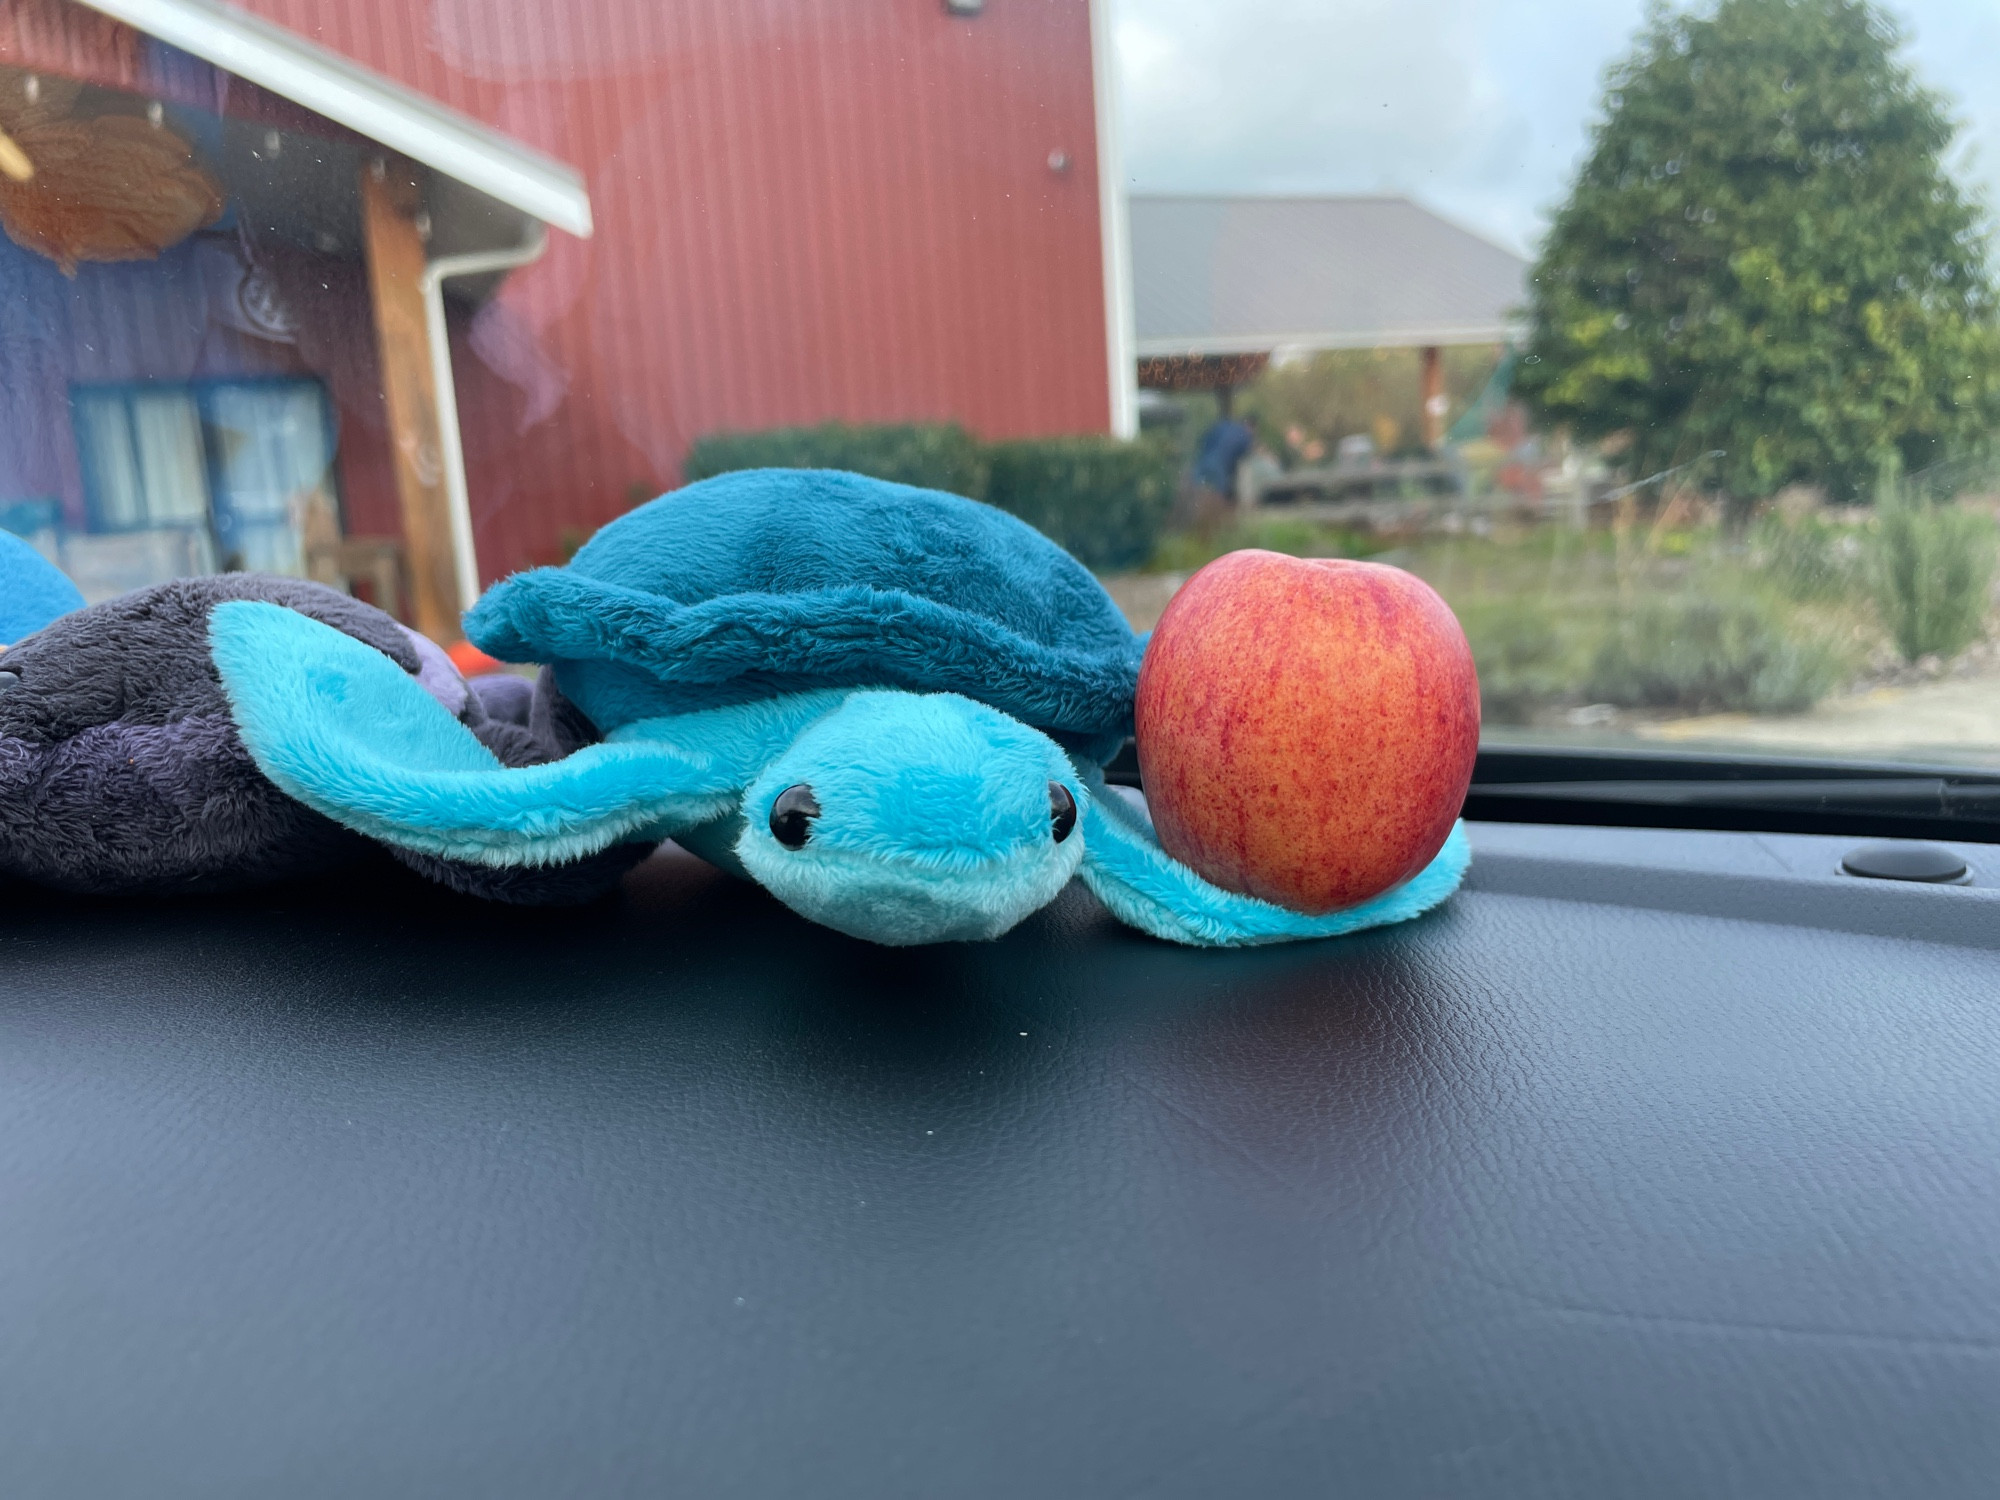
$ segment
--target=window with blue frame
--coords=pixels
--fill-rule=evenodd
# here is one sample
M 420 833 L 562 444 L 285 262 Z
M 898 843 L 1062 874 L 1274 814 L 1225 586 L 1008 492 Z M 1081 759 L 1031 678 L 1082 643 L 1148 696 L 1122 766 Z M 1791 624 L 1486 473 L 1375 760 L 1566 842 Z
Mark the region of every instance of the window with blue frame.
M 198 570 L 232 569 L 301 575 L 308 512 L 317 504 L 339 514 L 333 469 L 334 433 L 325 389 L 316 380 L 288 378 L 83 386 L 72 388 L 71 403 L 90 530 L 99 534 L 154 532 L 182 533 Z
M 188 387 L 149 385 L 79 390 L 74 395 L 73 413 L 92 531 L 130 531 L 162 526 L 206 526 L 208 518 L 206 462 L 198 403 Z

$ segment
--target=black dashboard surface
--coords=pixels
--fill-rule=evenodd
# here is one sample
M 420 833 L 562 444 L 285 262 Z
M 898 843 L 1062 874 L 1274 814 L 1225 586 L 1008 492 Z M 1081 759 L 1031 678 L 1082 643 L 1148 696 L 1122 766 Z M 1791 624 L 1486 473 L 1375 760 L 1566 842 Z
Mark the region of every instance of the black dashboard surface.
M 1117 928 L 1079 888 L 998 945 L 882 951 L 813 927 L 680 855 L 650 861 L 611 905 L 561 914 L 483 908 L 390 874 L 358 891 L 304 886 L 225 901 L 108 904 L 9 889 L 0 938 L 0 1495 L 35 1496 L 508 1495 L 1684 1497 L 1992 1496 L 2000 1478 L 2000 890 L 1862 884 L 1812 840 L 1481 825 L 1472 888 L 1413 926 L 1322 944 L 1238 953 L 1181 952 Z

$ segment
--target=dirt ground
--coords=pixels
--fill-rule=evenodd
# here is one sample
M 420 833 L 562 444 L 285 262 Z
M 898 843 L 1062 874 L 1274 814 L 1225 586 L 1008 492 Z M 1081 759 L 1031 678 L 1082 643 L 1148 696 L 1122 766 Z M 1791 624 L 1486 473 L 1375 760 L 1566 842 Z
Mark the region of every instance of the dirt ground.
M 1145 632 L 1154 628 L 1167 603 L 1189 575 L 1181 573 L 1109 575 L 1101 581 L 1135 630 Z
M 1827 700 L 1807 712 L 1789 715 L 1714 714 L 1637 726 L 1636 733 L 1643 739 L 1691 748 L 1717 746 L 1745 749 L 1764 754 L 1835 755 L 1890 760 L 2000 763 L 2000 676 L 1985 676 L 1879 688 Z

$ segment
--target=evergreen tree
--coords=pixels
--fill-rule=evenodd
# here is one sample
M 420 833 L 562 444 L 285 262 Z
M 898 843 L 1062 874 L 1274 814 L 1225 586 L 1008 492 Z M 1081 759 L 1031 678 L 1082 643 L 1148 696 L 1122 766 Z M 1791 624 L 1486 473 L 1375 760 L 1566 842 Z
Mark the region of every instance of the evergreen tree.
M 1867 0 L 1725 0 L 1699 13 L 1676 12 L 1656 0 L 1631 55 L 1613 67 L 1591 152 L 1532 272 L 1532 337 L 1516 386 L 1542 418 L 1589 440 L 1625 434 L 1622 462 L 1638 478 L 1722 449 L 1725 456 L 1696 469 L 1700 482 L 1751 499 L 1793 481 L 1820 482 L 1841 498 L 1864 496 L 1884 465 L 1913 469 L 1981 444 L 2000 423 L 2000 327 L 1987 266 L 1983 210 L 1947 174 L 1942 158 L 1955 133 L 1944 102 L 1898 61 L 1899 30 Z

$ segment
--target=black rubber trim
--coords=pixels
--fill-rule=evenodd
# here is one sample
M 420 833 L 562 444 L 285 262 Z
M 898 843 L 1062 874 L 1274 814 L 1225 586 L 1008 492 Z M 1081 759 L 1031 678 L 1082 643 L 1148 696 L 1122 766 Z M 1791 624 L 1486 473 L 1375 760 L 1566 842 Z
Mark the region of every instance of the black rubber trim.
M 1530 823 L 1945 839 L 2000 844 L 2000 777 L 1963 767 L 1768 757 L 1737 757 L 1710 753 L 1488 746 L 1480 751 L 1463 815 L 1471 819 Z
M 1632 750 L 1488 746 L 1480 750 L 1462 816 L 1475 820 L 1572 825 L 1947 839 L 1961 842 L 2000 843 L 2000 776 L 1963 767 Z M 1135 746 L 1130 740 L 1105 771 L 1112 784 L 1142 787 Z

